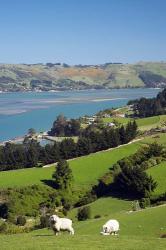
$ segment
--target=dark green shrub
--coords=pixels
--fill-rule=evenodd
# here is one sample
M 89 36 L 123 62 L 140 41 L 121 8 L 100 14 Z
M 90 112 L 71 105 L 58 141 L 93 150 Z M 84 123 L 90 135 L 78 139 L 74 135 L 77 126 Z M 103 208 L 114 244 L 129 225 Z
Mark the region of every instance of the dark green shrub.
M 156 163 L 159 164 L 163 161 L 163 158 L 161 157 L 157 157 L 156 159 Z
M 64 216 L 67 216 L 67 211 L 68 213 L 67 209 L 63 208 L 63 210 L 62 211 Z
M 40 228 L 45 228 L 49 226 L 49 216 L 41 216 L 40 219 Z
M 90 219 L 91 215 L 91 210 L 89 206 L 84 206 L 86 207 L 79 208 L 78 211 L 77 217 L 79 221 L 83 221 L 89 219 Z
M 23 216 L 18 216 L 16 222 L 17 225 L 24 226 L 26 223 L 26 218 Z
M 95 219 L 101 218 L 101 215 L 95 215 L 94 218 Z
M 93 193 L 95 192 L 89 191 L 91 192 L 87 192 L 77 203 L 76 206 L 82 206 L 90 203 L 96 200 L 97 198 L 96 194 Z
M 7 229 L 7 224 L 5 222 L 1 224 L 0 227 L 0 233 L 6 233 Z
M 166 232 L 165 234 L 163 234 L 159 237 L 162 238 L 166 238 Z
M 28 232 L 32 229 L 31 228 L 21 227 L 10 223 L 6 223 L 6 222 L 0 225 L 0 233 L 7 234 L 12 234 L 23 233 Z

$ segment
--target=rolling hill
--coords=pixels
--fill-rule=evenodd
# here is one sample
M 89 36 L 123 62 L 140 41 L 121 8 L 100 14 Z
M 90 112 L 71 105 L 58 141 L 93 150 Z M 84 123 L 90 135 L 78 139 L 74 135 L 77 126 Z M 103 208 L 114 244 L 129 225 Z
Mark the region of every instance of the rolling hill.
M 84 89 L 93 88 L 97 89 L 104 88 L 117 88 L 140 87 L 162 87 L 166 86 L 166 62 L 140 62 L 135 64 L 109 63 L 102 64 L 98 65 L 76 65 L 72 66 L 65 64 L 58 63 L 34 64 L 0 64 L 0 91 L 41 91 L 57 90 L 80 89 Z

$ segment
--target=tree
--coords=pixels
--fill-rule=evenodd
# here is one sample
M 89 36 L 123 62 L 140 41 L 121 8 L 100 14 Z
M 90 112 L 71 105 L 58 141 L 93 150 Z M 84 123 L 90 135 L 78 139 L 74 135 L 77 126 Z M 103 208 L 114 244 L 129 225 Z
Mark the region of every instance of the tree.
M 151 176 L 148 176 L 146 172 L 141 168 L 137 166 L 131 167 L 129 167 L 125 166 L 119 174 L 115 177 L 115 181 L 116 187 L 129 196 L 131 195 L 132 196 L 141 198 L 144 197 L 149 197 L 151 193 L 152 192 L 153 192 L 157 185 L 157 183 L 153 180 Z
M 122 125 L 119 130 L 120 140 L 123 145 L 126 141 L 126 135 L 124 126 Z
M 70 190 L 72 185 L 73 179 L 72 171 L 69 166 L 68 162 L 64 160 L 60 160 L 57 164 L 56 170 L 55 171 L 52 176 L 55 182 L 55 185 L 57 189 L 64 190 Z
M 50 132 L 49 133 L 50 135 L 63 136 L 65 135 L 65 129 L 67 122 L 66 116 L 65 118 L 63 114 L 60 114 L 54 122 Z
M 70 139 L 64 139 L 60 144 L 60 154 L 63 159 L 67 159 L 72 158 L 77 156 L 76 144 L 73 139 L 69 138 Z
M 77 143 L 77 152 L 78 156 L 86 155 L 92 152 L 92 149 L 91 140 L 87 137 L 88 138 L 84 137 L 80 137 Z
M 148 99 L 143 97 L 138 100 L 134 100 L 127 104 L 133 104 L 133 107 L 134 115 L 140 117 L 148 117 L 157 115 L 164 114 L 166 113 L 165 109 L 166 105 L 166 89 L 163 90 L 163 91 L 158 94 L 156 98 L 154 98 Z

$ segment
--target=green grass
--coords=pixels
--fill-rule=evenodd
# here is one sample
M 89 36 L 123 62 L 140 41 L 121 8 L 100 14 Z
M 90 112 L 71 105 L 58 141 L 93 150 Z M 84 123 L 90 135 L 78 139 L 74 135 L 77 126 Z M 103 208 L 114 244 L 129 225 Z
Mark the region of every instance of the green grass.
M 62 234 L 58 236 L 54 236 L 52 231 L 46 229 L 40 230 L 36 230 L 30 233 L 19 234 L 15 235 L 0 235 L 1 250 L 25 250 L 50 250 L 54 249 L 61 250 L 83 250 L 87 249 L 94 250 L 98 249 L 103 250 L 121 250 L 119 249 L 128 250 L 166 250 L 166 239 L 160 239 L 159 237 L 161 234 L 166 232 L 166 216 L 165 218 L 166 207 L 156 207 L 137 212 L 130 213 L 122 212 L 118 214 L 114 218 L 119 220 L 120 224 L 120 236 L 104 236 L 100 235 L 100 233 L 102 226 L 108 219 L 112 218 L 111 213 L 106 217 L 98 219 L 94 219 L 88 220 L 84 222 L 74 222 L 75 235 L 71 236 L 66 233 L 62 233 Z
M 88 155 L 89 156 L 84 156 L 70 161 L 70 165 L 73 172 L 76 187 L 77 186 L 87 188 L 92 184 L 94 184 L 97 180 L 100 177 L 110 169 L 108 168 L 117 161 L 122 158 L 136 152 L 140 145 L 139 143 L 134 143 L 129 145 L 125 145 L 119 148 Z M 43 180 L 49 180 L 52 178 L 52 174 L 55 168 L 53 166 L 48 168 L 35 168 L 19 170 L 5 171 L 7 172 L 0 172 L 0 188 L 25 186 L 35 184 L 39 184 Z
M 156 166 L 149 169 L 148 170 L 147 172 L 152 176 L 155 181 L 157 181 L 158 184 L 157 187 L 154 192 L 155 195 L 159 195 L 165 192 L 166 192 L 166 179 L 165 181 L 166 173 L 166 162 L 162 162 L 162 163 Z
M 166 133 L 158 133 L 155 135 L 149 136 L 144 138 L 144 140 L 140 141 L 140 143 L 145 144 L 149 144 L 155 142 L 156 142 L 163 145 L 164 146 L 166 146 Z
M 99 215 L 102 217 L 108 217 L 108 215 L 111 215 L 113 218 L 116 214 L 120 213 L 124 213 L 124 211 L 130 211 L 132 207 L 131 201 L 129 200 L 122 200 L 117 198 L 109 197 L 103 197 L 105 198 L 101 198 L 87 205 L 91 207 L 91 215 L 93 219 L 95 217 L 93 216 Z M 75 222 L 77 213 L 77 208 L 75 208 L 69 212 L 70 219 L 71 217 Z
M 103 118 L 104 123 L 114 122 L 115 121 L 121 124 L 125 125 L 132 119 L 128 118 L 123 117 L 125 118 L 121 117 L 109 117 L 107 118 Z
M 138 143 L 134 143 L 130 145 L 126 145 L 119 148 L 114 149 L 107 151 L 100 152 L 79 158 L 76 159 L 70 162 L 70 165 L 72 169 L 75 180 L 75 184 L 78 186 L 87 186 L 91 184 L 91 183 L 95 181 L 105 173 L 107 172 L 112 165 L 120 159 L 133 153 L 136 152 L 140 145 Z
M 41 180 L 47 179 L 51 179 L 54 168 L 55 167 L 51 167 L 47 168 L 35 168 L 16 170 L 6 171 L 0 172 L 0 188 L 15 187 L 25 186 L 30 185 L 37 184 L 41 184 Z
M 140 119 L 136 119 L 136 121 L 140 130 L 148 130 L 159 125 L 160 121 L 160 116 L 156 116 L 152 117 L 144 118 Z
M 160 116 L 156 116 L 144 118 L 140 118 L 136 119 L 136 120 L 139 130 L 143 131 L 145 130 L 149 130 L 153 128 L 160 127 L 162 127 L 166 125 L 166 115 L 162 115 Z M 116 121 L 121 124 L 126 125 L 128 122 L 133 120 L 134 119 L 123 117 L 112 117 L 108 118 L 103 118 L 104 123 L 108 123 L 111 122 Z
M 108 171 L 111 166 L 120 159 L 131 154 L 135 153 L 139 147 L 143 144 L 151 143 L 155 141 L 162 144 L 166 144 L 166 133 L 161 133 L 157 135 L 144 138 L 142 141 L 136 142 L 129 145 L 125 145 L 108 151 L 104 151 L 92 154 L 75 159 L 69 162 L 72 169 L 76 186 L 79 187 L 88 189 L 89 185 L 94 184 L 97 180 L 99 178 Z M 25 186 L 35 184 L 41 184 L 43 180 L 49 180 L 52 178 L 52 174 L 55 168 L 53 166 L 48 168 L 35 168 L 16 170 L 0 172 L 0 188 L 15 187 Z

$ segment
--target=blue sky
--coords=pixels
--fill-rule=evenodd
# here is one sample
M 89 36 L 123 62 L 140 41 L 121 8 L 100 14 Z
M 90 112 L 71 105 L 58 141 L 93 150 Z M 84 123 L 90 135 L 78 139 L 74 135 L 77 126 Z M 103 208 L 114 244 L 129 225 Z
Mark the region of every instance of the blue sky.
M 98 64 L 108 62 L 124 62 L 128 63 L 142 60 L 147 61 L 157 61 L 166 60 L 166 0 L 0 0 L 0 63 L 14 63 L 65 62 L 71 64 Z

